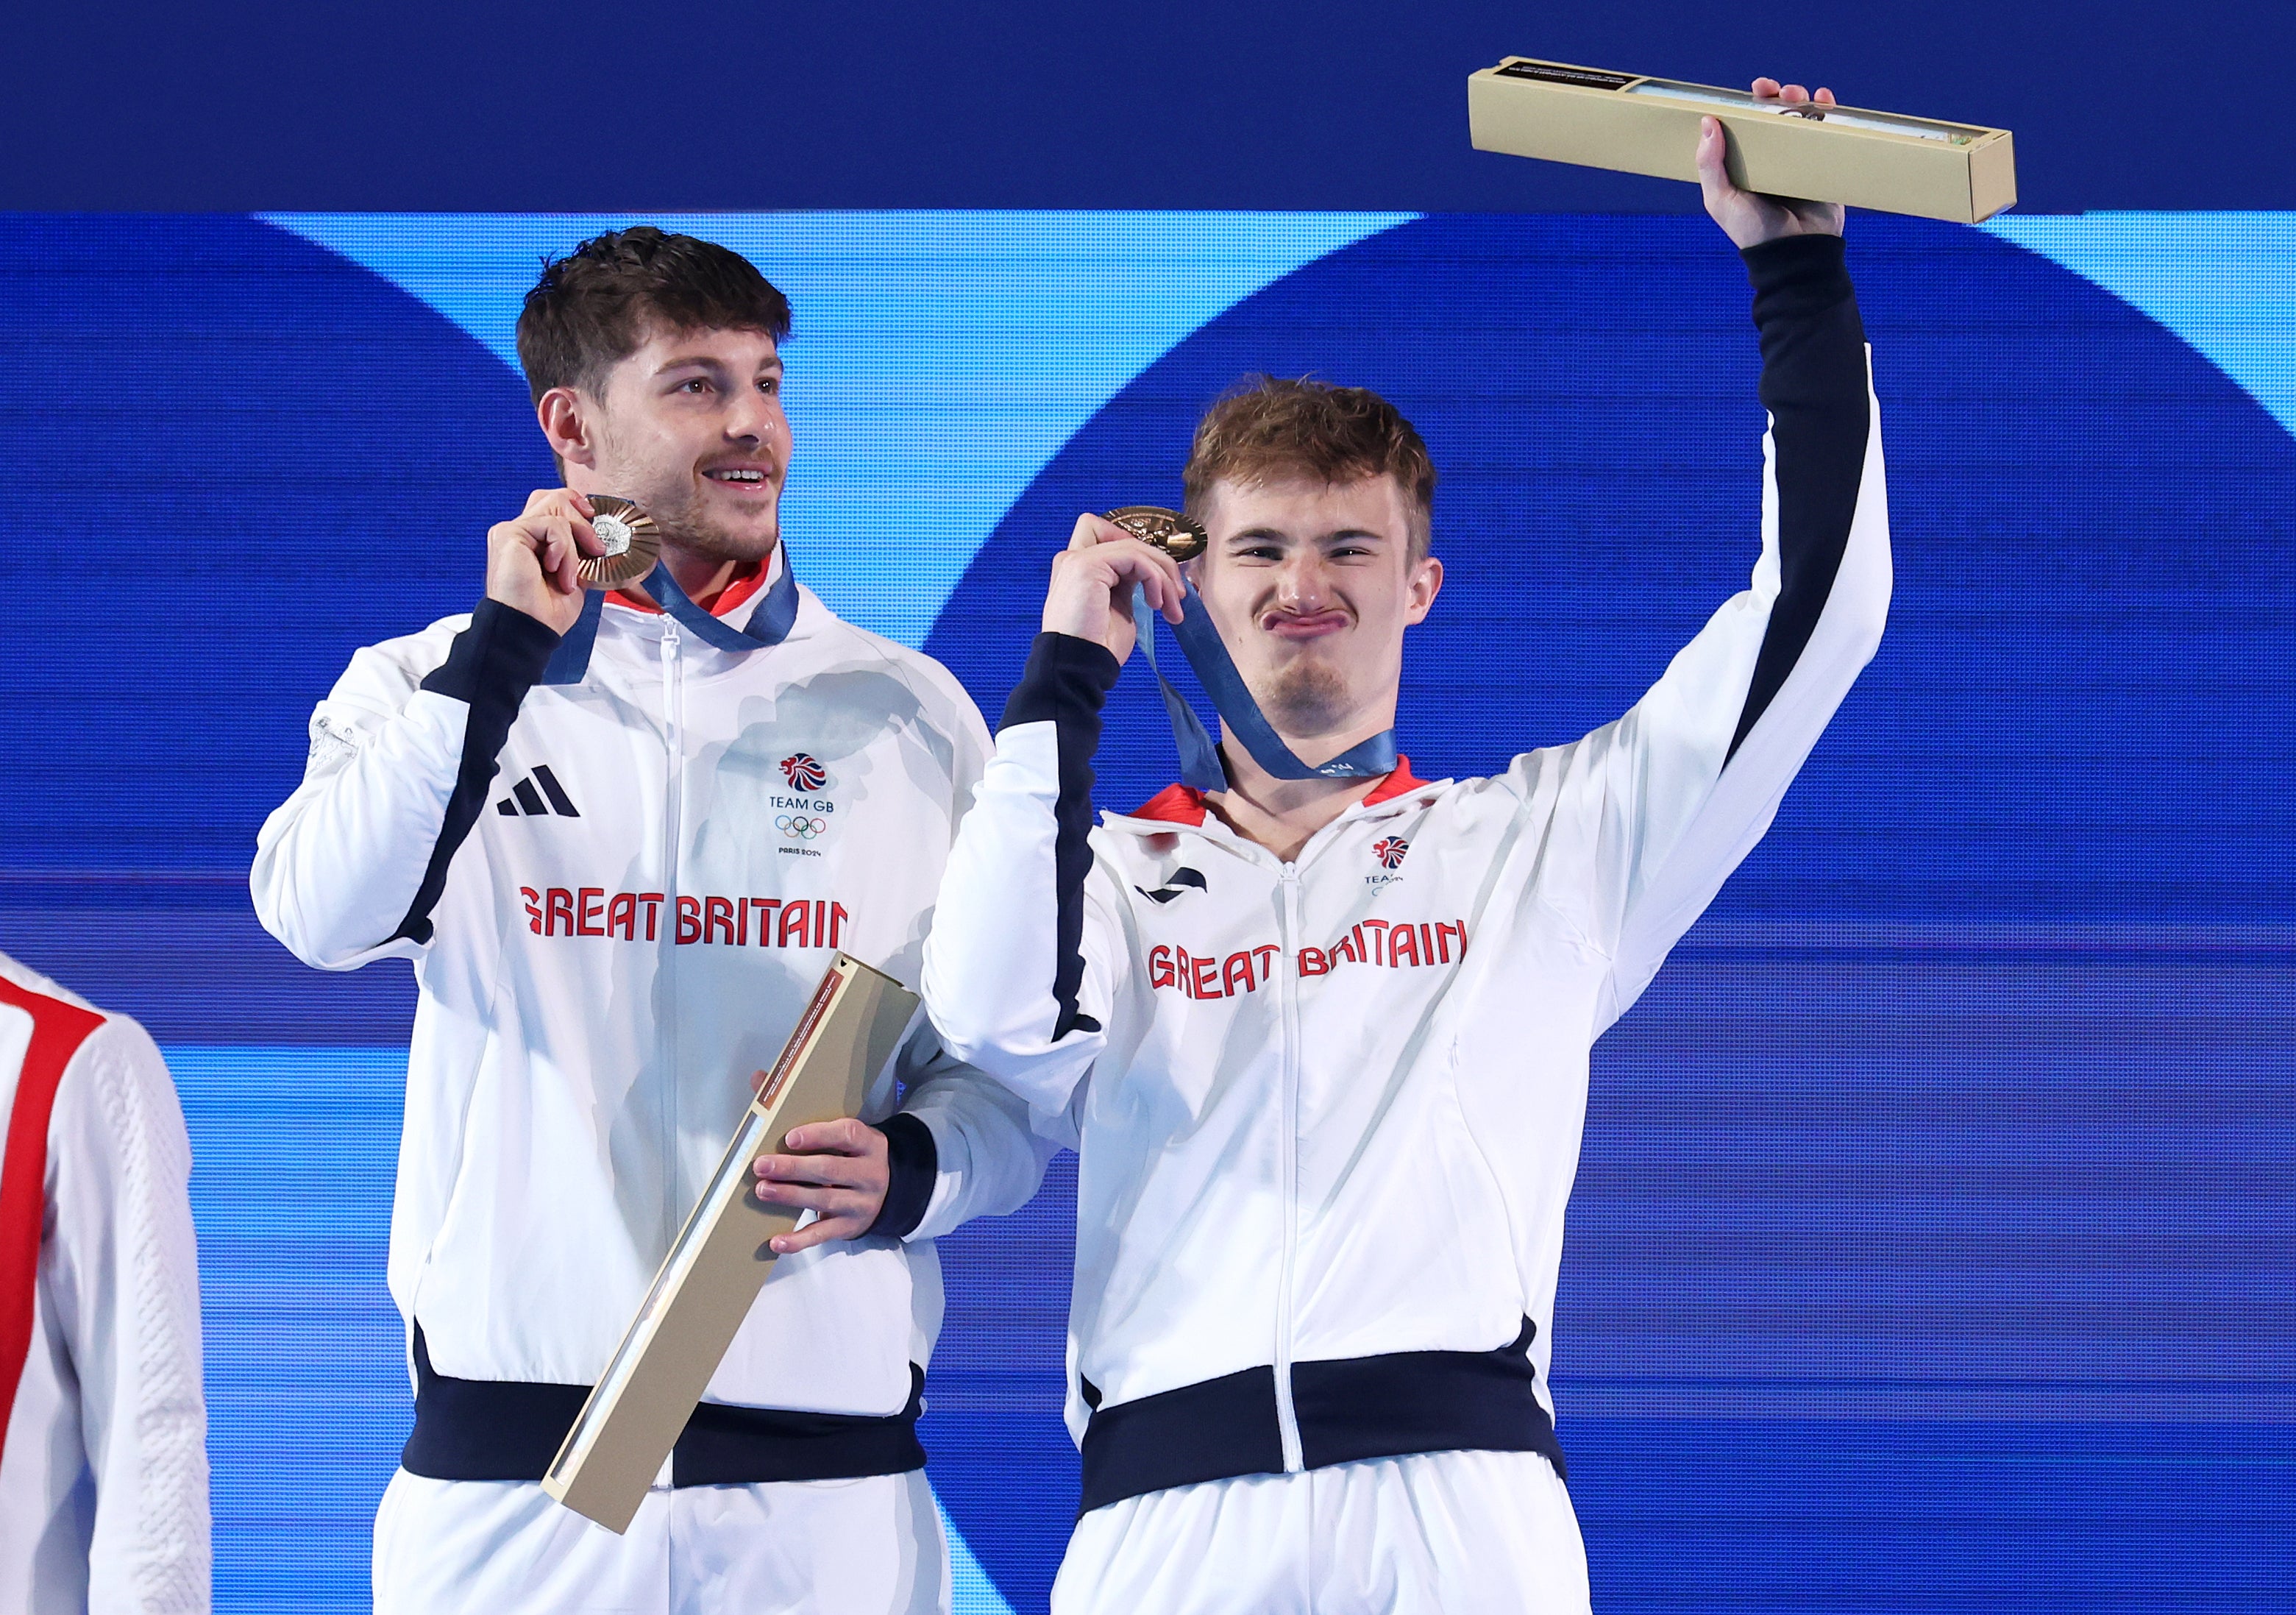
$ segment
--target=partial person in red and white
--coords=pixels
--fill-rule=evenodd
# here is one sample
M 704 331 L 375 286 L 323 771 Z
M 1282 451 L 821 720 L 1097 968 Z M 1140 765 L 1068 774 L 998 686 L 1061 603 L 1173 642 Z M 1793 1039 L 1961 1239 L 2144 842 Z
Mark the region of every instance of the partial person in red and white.
M 188 1198 L 190 1146 L 172 1079 L 152 1040 L 133 1019 L 104 1012 L 0 954 L 0 1119 L 4 1119 L 4 1155 L 0 1155 L 0 1404 L 8 1409 L 0 1458 L 0 1611 L 49 1615 L 200 1615 L 210 1608 L 210 1537 L 196 1251 Z

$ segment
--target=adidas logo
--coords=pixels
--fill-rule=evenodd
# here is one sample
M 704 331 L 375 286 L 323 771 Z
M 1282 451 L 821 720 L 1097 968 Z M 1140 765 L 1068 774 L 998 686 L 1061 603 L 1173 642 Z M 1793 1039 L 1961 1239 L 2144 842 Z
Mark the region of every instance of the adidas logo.
M 496 811 L 504 816 L 545 816 L 552 813 L 569 817 L 581 816 L 576 806 L 547 765 L 537 765 L 528 777 L 520 781 L 512 787 L 512 795 L 497 801 Z

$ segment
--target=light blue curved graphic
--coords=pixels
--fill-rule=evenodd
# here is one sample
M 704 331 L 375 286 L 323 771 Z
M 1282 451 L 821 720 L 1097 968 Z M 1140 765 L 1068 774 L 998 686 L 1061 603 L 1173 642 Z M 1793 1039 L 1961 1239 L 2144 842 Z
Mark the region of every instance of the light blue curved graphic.
M 2296 434 L 2296 348 L 2288 339 L 2296 324 L 2296 213 L 2094 213 L 2076 216 L 2006 216 L 1982 226 L 1990 233 L 2054 261 L 2112 293 L 2184 340 L 2250 394 L 2286 429 Z
M 1399 214 L 949 213 L 644 215 L 642 221 L 722 242 L 752 258 L 793 300 L 788 403 L 797 445 L 783 512 L 800 575 L 840 614 L 906 644 L 920 644 L 966 565 L 1029 480 L 1088 418 L 1151 363 L 1207 321 L 1298 266 L 1414 216 Z M 352 260 L 430 305 L 516 369 L 514 321 L 542 258 L 639 216 L 275 215 L 265 220 Z M 1111 504 L 1171 497 L 1178 467 L 1144 463 L 1138 489 L 1111 489 Z
M 905 643 L 919 644 L 972 555 L 1027 482 L 1089 416 L 1173 343 L 1279 276 L 1414 214 L 818 213 L 646 216 L 647 221 L 720 240 L 758 260 L 797 305 L 791 407 L 800 447 L 785 509 L 804 577 L 835 610 Z M 2081 275 L 2176 332 L 2296 433 L 2296 353 L 2284 338 L 2296 312 L 2296 214 L 2104 214 L 1997 217 L 1982 228 Z M 275 215 L 266 220 L 357 263 L 434 307 L 516 369 L 513 322 L 541 257 L 636 216 Z M 1144 485 L 1169 481 L 1169 467 L 1143 467 Z
M 952 1600 L 950 1615 L 1015 1615 L 1012 1607 L 974 1555 L 955 1522 L 942 1508 L 939 1515 L 950 1553 Z

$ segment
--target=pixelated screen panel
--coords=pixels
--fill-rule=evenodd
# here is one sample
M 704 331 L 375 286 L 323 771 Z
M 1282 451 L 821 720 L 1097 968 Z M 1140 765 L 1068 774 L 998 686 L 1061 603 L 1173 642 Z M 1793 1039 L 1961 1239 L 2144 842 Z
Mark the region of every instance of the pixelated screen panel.
M 1555 1329 L 1554 1392 L 1599 1600 L 1606 1610 L 2283 1610 L 2295 1601 L 2284 1458 L 2296 1405 L 2287 1238 L 2296 1163 L 2290 861 L 2296 455 L 2292 221 L 2114 217 L 1970 229 L 1858 217 L 1851 248 L 1882 398 L 1898 580 L 1889 637 L 1759 848 L 1627 1021 L 1600 1045 Z M 611 220 L 18 217 L 0 263 L 0 463 L 46 546 L 0 551 L 24 620 L 0 642 L 0 696 L 16 714 L 0 947 L 153 1027 L 178 1074 L 197 1145 L 222 1610 L 364 1608 L 366 1525 L 409 1419 L 399 1325 L 381 1283 L 411 988 L 403 965 L 307 972 L 255 928 L 243 884 L 255 829 L 299 777 L 307 715 L 354 650 L 471 604 L 485 528 L 551 478 L 506 340 L 536 257 Z M 1743 273 L 1703 219 L 1538 217 L 819 215 L 684 221 L 743 249 L 792 294 L 791 553 L 832 607 L 946 660 L 994 717 L 1033 631 L 1046 563 L 1079 509 L 1170 502 L 1196 412 L 1242 373 L 1308 373 L 1379 388 L 1418 423 L 1436 456 L 1443 597 L 1410 646 L 1399 739 L 1423 777 L 1477 774 L 1615 717 L 1753 563 L 1762 424 Z M 967 1610 L 1041 1610 L 1075 1500 L 1075 1459 L 1058 1420 L 1072 1161 L 1028 1210 L 943 1242 L 949 1304 L 925 1426 Z M 1174 767 L 1152 683 L 1133 667 L 1111 705 L 1102 803 L 1133 807 Z

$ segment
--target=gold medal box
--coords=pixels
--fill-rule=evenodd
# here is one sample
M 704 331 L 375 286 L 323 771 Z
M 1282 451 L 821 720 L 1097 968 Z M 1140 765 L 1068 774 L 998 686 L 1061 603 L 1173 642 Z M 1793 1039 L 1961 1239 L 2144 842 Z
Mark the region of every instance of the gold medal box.
M 914 995 L 870 966 L 837 953 L 750 1107 L 611 1359 L 544 1478 L 545 1491 L 570 1508 L 618 1533 L 627 1529 L 775 1267 L 771 1239 L 793 1229 L 801 1214 L 758 1201 L 752 1164 L 758 1155 L 779 1148 L 792 1127 L 859 1114 L 872 1079 L 890 1059 L 919 1002 Z
M 2007 130 L 1859 110 L 1755 97 L 1748 92 L 1511 56 L 1467 80 L 1472 142 L 1480 150 L 1693 182 L 1701 119 L 1710 114 L 1723 124 L 1728 142 L 1726 165 L 1732 182 L 1749 191 L 1963 223 L 1980 222 L 2015 202 L 2013 138 Z

